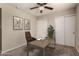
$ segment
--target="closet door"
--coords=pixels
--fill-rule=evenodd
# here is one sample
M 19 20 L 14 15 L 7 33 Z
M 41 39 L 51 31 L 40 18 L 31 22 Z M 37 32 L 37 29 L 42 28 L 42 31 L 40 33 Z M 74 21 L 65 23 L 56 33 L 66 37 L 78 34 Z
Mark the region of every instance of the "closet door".
M 65 45 L 72 46 L 74 47 L 75 45 L 75 16 L 65 16 Z
M 61 17 L 56 17 L 55 20 L 55 25 L 56 37 L 56 42 L 57 44 L 61 44 L 64 45 L 64 16 L 59 16 Z

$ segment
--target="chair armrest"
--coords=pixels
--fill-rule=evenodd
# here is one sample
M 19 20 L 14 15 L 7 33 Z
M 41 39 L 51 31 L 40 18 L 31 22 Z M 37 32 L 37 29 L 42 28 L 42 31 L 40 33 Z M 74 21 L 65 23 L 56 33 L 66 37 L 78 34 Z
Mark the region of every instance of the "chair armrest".
M 32 37 L 33 40 L 36 40 L 36 38 Z

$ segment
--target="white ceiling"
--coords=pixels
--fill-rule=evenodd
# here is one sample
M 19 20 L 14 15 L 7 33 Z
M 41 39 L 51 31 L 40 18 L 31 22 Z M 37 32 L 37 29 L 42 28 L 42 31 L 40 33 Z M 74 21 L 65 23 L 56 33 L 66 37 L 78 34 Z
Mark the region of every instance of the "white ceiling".
M 34 3 L 11 3 L 13 4 L 9 4 L 11 5 L 18 8 L 19 9 L 20 9 L 26 12 L 26 13 L 30 13 L 28 14 L 35 16 L 39 16 L 47 14 L 49 14 L 62 11 L 73 9 L 75 8 L 77 4 L 75 3 L 49 3 L 45 6 L 49 6 L 55 9 L 52 10 L 44 9 L 43 13 L 40 13 L 39 9 L 38 8 L 36 9 L 30 10 L 31 7 L 34 7 L 38 5 Z

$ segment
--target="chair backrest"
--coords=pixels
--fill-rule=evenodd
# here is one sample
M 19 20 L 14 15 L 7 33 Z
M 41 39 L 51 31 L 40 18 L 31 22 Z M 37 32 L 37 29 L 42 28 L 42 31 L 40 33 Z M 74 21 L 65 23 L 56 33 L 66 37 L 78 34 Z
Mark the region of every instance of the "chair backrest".
M 30 32 L 25 32 L 25 37 L 27 42 L 31 42 L 32 38 Z

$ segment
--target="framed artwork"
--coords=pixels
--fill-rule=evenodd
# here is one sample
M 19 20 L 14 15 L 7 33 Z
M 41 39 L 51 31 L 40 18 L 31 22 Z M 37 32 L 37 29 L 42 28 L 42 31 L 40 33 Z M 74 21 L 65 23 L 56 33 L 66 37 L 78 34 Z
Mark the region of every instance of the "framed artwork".
M 23 18 L 15 16 L 13 16 L 13 29 L 16 30 L 22 30 L 23 28 Z
M 28 19 L 24 19 L 24 29 L 26 30 L 30 30 L 30 21 Z

